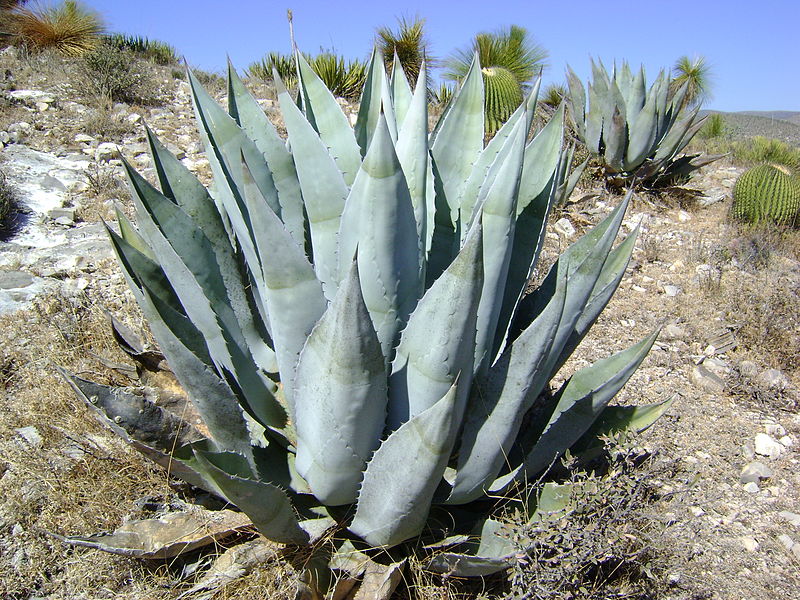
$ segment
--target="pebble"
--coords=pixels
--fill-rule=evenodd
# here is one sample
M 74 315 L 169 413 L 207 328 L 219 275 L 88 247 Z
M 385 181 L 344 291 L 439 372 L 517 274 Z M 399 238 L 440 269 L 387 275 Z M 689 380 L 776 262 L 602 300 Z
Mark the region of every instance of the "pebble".
M 749 483 L 744 484 L 743 489 L 747 492 L 753 494 L 758 493 L 759 489 L 758 484 L 754 482 L 747 482 Z
M 675 285 L 668 285 L 663 285 L 663 290 L 666 296 L 671 297 L 675 297 L 681 293 L 681 288 Z
M 555 232 L 567 238 L 571 238 L 576 234 L 576 230 L 570 221 L 565 217 L 560 219 L 554 224 L 553 228 Z
M 31 447 L 36 448 L 43 446 L 43 441 L 38 429 L 34 426 L 29 426 L 15 429 L 15 430 Z
M 793 446 L 794 444 L 794 440 L 789 436 L 787 435 L 782 437 L 778 440 L 780 444 L 787 448 Z
M 796 527 L 800 528 L 800 514 L 788 511 L 782 511 L 778 513 L 780 517 L 787 521 L 792 525 Z
M 702 365 L 696 365 L 693 369 L 691 375 L 691 379 L 696 386 L 710 393 L 718 394 L 723 392 L 725 388 L 725 382 L 717 375 Z
M 795 543 L 790 536 L 786 534 L 782 534 L 778 536 L 778 540 L 787 550 L 791 550 Z
M 784 446 L 765 433 L 758 433 L 755 438 L 755 452 L 760 455 L 775 459 L 779 458 L 784 450 Z
M 786 432 L 783 426 L 779 424 L 773 423 L 769 423 L 765 425 L 765 432 L 769 435 L 778 438 L 786 436 Z
M 753 378 L 757 376 L 759 371 L 758 366 L 753 362 L 744 360 L 739 363 L 738 369 L 740 374 L 745 377 L 749 378 Z
M 119 157 L 119 148 L 115 143 L 105 142 L 98 145 L 94 152 L 95 160 L 98 162 L 106 162 Z
M 740 476 L 740 482 L 744 484 L 753 482 L 756 483 L 773 477 L 774 473 L 767 465 L 759 461 L 753 461 L 746 465 L 742 470 Z
M 760 383 L 771 389 L 777 389 L 781 390 L 789 387 L 789 381 L 785 375 L 778 369 L 768 369 L 760 374 L 758 378 Z
M 683 328 L 676 324 L 667 324 L 662 330 L 660 337 L 667 341 L 672 341 L 685 339 L 686 333 Z
M 750 552 L 755 552 L 759 549 L 760 545 L 756 539 L 750 536 L 744 536 L 741 538 L 741 542 L 745 549 Z

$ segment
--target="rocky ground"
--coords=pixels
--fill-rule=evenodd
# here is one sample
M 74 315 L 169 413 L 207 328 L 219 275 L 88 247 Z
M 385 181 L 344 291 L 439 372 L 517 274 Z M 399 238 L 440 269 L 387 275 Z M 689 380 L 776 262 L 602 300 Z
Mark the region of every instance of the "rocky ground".
M 0 70 L 11 70 L 14 90 L 5 90 L 0 111 L 0 165 L 26 208 L 0 243 L 0 384 L 5 397 L 0 419 L 0 597 L 11 599 L 56 598 L 176 598 L 203 564 L 145 563 L 92 550 L 68 548 L 49 534 L 79 535 L 119 526 L 124 520 L 143 515 L 142 497 L 168 503 L 176 498 L 163 472 L 145 462 L 95 422 L 55 371 L 55 364 L 105 383 L 137 384 L 119 365 L 129 361 L 112 339 L 104 310 L 140 331 L 146 331 L 112 256 L 100 219 L 113 221 L 115 205 L 127 212 L 130 205 L 121 182 L 119 151 L 147 174 L 149 168 L 142 122 L 146 121 L 200 178 L 209 181 L 208 166 L 197 139 L 187 84 L 161 70 L 163 101 L 160 106 L 98 105 L 57 61 L 47 76 L 45 65 L 26 63 L 7 50 L 0 58 Z M 795 232 L 744 231 L 727 220 L 730 192 L 741 167 L 718 161 L 690 183 L 700 194 L 677 190 L 663 196 L 637 195 L 624 225 L 625 234 L 643 223 L 633 262 L 616 295 L 564 372 L 629 346 L 659 325 L 663 327 L 658 343 L 618 398 L 623 404 L 675 399 L 667 415 L 633 443 L 646 460 L 638 473 L 651 490 L 647 504 L 638 509 L 636 522 L 646 521 L 651 591 L 613 597 L 680 599 L 792 598 L 800 594 L 800 375 L 796 357 L 800 343 L 800 239 Z M 620 200 L 587 180 L 567 208 L 557 215 L 543 258 L 544 265 Z M 264 597 L 279 598 L 292 572 L 274 561 L 262 565 L 241 584 L 214 597 L 251 597 L 255 585 Z M 440 581 L 428 597 L 451 598 Z M 262 104 L 273 118 L 272 101 L 266 93 Z M 600 598 L 587 588 L 583 597 Z

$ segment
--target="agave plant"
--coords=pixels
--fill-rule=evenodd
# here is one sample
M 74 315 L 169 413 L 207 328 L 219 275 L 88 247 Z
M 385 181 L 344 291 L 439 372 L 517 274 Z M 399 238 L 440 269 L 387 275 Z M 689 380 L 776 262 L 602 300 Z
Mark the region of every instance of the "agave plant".
M 705 119 L 698 119 L 699 107 L 687 115 L 682 115 L 681 109 L 687 90 L 686 84 L 671 94 L 669 77 L 662 71 L 648 90 L 643 67 L 634 76 L 627 62 L 610 75 L 602 63 L 592 62 L 593 81 L 588 85 L 588 109 L 586 89 L 573 71 L 568 69 L 569 93 L 567 99 L 578 136 L 591 153 L 603 160 L 605 172 L 621 182 L 628 182 L 635 179 L 647 185 L 668 184 L 687 179 L 693 171 L 719 158 L 719 156 L 679 155 L 703 125 Z
M 563 120 L 554 118 L 528 143 L 538 86 L 484 148 L 483 80 L 477 56 L 454 99 L 429 135 L 425 68 L 412 90 L 397 64 L 392 84 L 378 52 L 372 56 L 355 129 L 302 55 L 297 56 L 300 103 L 294 101 L 275 74 L 289 145 L 282 139 L 231 68 L 227 112 L 189 75 L 198 123 L 215 177 L 211 193 L 148 131 L 160 191 L 126 164 L 138 218 L 138 229 L 119 214 L 120 234 L 108 229 L 125 276 L 173 370 L 203 419 L 203 432 L 130 393 L 70 377 L 75 389 L 135 446 L 182 478 L 239 506 L 268 539 L 312 548 L 312 583 L 325 589 L 327 572 L 378 554 L 396 560 L 417 552 L 427 569 L 458 575 L 483 575 L 507 568 L 519 551 L 494 512 L 512 501 L 536 520 L 563 505 L 566 489 L 550 483 L 538 493 L 515 494 L 570 449 L 610 430 L 647 427 L 668 405 L 633 408 L 607 406 L 647 354 L 656 333 L 628 349 L 576 372 L 553 394 L 548 385 L 606 305 L 624 273 L 636 235 L 614 246 L 627 201 L 561 256 L 536 292 L 524 294 L 541 249 L 561 156 Z

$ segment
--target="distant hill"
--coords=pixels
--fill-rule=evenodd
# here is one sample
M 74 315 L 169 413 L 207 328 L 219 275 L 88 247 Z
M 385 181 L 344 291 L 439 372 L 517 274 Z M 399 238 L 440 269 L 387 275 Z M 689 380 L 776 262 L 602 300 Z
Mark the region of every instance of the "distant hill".
M 736 140 L 759 136 L 778 139 L 795 146 L 800 147 L 800 112 L 792 111 L 757 111 L 725 112 L 709 110 L 704 110 L 699 114 L 704 115 L 718 113 L 724 117 L 727 128 L 727 135 L 732 139 Z
M 773 119 L 778 119 L 788 121 L 798 125 L 800 125 L 800 111 L 742 111 L 738 114 L 757 116 Z

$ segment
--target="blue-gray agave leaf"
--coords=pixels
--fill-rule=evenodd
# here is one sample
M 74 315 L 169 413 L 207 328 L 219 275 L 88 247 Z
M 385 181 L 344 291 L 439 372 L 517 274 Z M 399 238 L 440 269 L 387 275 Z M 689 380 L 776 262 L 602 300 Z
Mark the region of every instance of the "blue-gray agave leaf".
M 426 292 L 413 312 L 403 333 L 392 366 L 388 420 L 390 431 L 429 408 L 442 397 L 460 375 L 459 404 L 469 389 L 474 365 L 474 344 L 478 305 L 483 284 L 482 243 L 482 227 L 478 220 L 457 258 Z
M 322 282 L 326 297 L 331 300 L 335 294 L 338 281 L 337 270 L 337 241 L 341 216 L 349 190 L 340 171 L 320 137 L 295 104 L 275 72 L 279 99 L 292 150 L 294 156 L 303 156 L 305 160 L 296 160 L 296 166 L 309 223 L 313 253 L 313 262 L 318 279 Z
M 327 147 L 348 186 L 352 184 L 361 162 L 361 154 L 352 129 L 344 112 L 330 91 L 308 63 L 303 55 L 298 51 L 296 55 L 298 67 L 298 81 L 304 102 L 305 116 L 319 134 L 320 138 Z
M 374 547 L 395 545 L 419 534 L 424 527 L 435 491 L 441 480 L 455 440 L 463 407 L 459 407 L 458 388 L 462 384 L 456 381 L 441 399 L 405 423 L 385 440 L 377 450 L 367 466 L 358 500 L 357 510 L 349 529 Z
M 357 262 L 353 263 L 335 298 L 310 335 L 300 356 L 295 387 L 295 405 L 297 440 L 296 468 L 317 498 L 326 505 L 352 504 L 356 499 L 366 462 L 379 443 L 385 421 L 387 398 L 387 380 L 384 356 L 361 293 Z
M 359 256 L 359 270 L 363 295 L 387 361 L 392 359 L 392 350 L 422 291 L 419 241 L 413 206 L 403 170 L 395 151 L 386 121 L 381 114 L 371 143 L 349 195 L 342 217 L 339 238 L 339 270 L 341 279 L 347 271 L 357 248 Z

